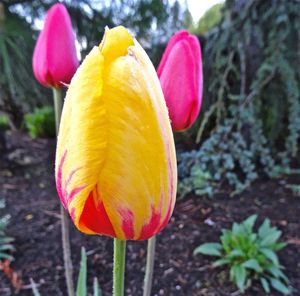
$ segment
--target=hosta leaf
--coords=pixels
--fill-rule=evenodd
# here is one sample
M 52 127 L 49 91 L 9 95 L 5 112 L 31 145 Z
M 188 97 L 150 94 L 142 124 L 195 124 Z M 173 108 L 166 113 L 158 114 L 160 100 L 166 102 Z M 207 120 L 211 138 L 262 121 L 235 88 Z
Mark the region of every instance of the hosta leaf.
M 259 250 L 261 251 L 260 252 L 264 255 L 276 265 L 280 264 L 279 263 L 278 258 L 276 254 L 276 253 L 269 249 L 263 248 Z
M 243 267 L 246 268 L 254 270 L 259 273 L 263 271 L 261 267 L 256 259 L 251 259 L 247 261 L 242 264 Z
M 241 292 L 244 292 L 245 287 L 246 275 L 247 277 L 246 269 L 241 265 L 235 265 L 234 268 L 233 273 L 234 281 Z
M 260 245 L 263 246 L 268 246 L 274 244 L 279 239 L 281 235 L 281 231 L 277 230 L 274 230 L 272 231 L 262 239 Z
M 244 252 L 242 250 L 236 249 L 234 250 L 229 253 L 228 253 L 226 257 L 228 258 L 243 257 L 245 256 Z
M 257 215 L 255 214 L 253 215 L 252 215 L 244 221 L 241 223 L 248 228 L 247 229 L 251 232 L 255 223 L 256 219 L 257 219 Z
M 270 230 L 270 221 L 269 219 L 265 219 L 262 225 L 259 227 L 258 234 L 260 238 L 263 238 L 268 235 L 268 234 Z
M 260 281 L 265 292 L 268 293 L 270 292 L 270 287 L 268 282 L 265 278 L 261 277 L 263 278 L 260 278 Z
M 290 289 L 284 284 L 279 280 L 274 278 L 271 278 L 271 284 L 273 288 L 286 295 L 290 294 Z
M 221 256 L 222 245 L 218 243 L 206 243 L 199 246 L 195 249 L 193 253 L 194 255 L 199 253 L 212 256 Z
M 8 237 L 0 237 L 0 245 L 3 244 L 5 244 L 10 243 L 14 241 L 14 238 Z
M 223 259 L 216 260 L 213 264 L 214 267 L 217 267 L 228 264 L 232 261 L 230 259 L 222 258 Z
M 6 260 L 13 261 L 14 260 L 13 256 L 7 254 L 3 252 L 0 252 L 0 259 L 8 259 Z
M 15 250 L 14 246 L 10 244 L 3 244 L 1 245 L 0 243 L 0 251 L 2 251 Z
M 287 244 L 283 242 L 279 242 L 281 243 L 277 243 L 272 246 L 272 247 L 274 251 L 278 251 L 284 248 L 284 246 L 285 248 Z
M 281 270 L 279 267 L 272 265 L 272 266 L 268 268 L 268 270 L 270 273 L 271 274 L 276 278 L 280 278 L 286 281 L 287 282 L 288 282 L 288 278 L 285 275 Z

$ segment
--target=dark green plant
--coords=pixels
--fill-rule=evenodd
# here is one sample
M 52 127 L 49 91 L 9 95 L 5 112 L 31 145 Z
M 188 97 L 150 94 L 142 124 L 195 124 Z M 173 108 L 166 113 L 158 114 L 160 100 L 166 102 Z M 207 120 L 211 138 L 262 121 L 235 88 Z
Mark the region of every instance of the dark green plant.
M 226 265 L 230 267 L 230 280 L 235 283 L 241 292 L 252 285 L 253 280 L 260 282 L 266 294 L 270 292 L 270 286 L 284 294 L 289 294 L 290 290 L 288 287 L 288 280 L 282 271 L 283 267 L 280 264 L 276 252 L 284 248 L 286 244 L 278 241 L 282 232 L 275 227 L 271 227 L 269 219 L 265 219 L 261 226 L 259 227 L 258 232 L 254 232 L 253 227 L 258 215 L 253 215 L 240 223 L 233 223 L 232 230 L 223 229 L 220 239 L 221 243 L 206 243 L 201 245 L 194 250 L 194 254 L 201 254 L 213 256 L 220 258 L 212 264 L 216 267 Z
M 9 119 L 7 115 L 4 115 L 0 114 L 0 130 L 4 130 L 9 128 Z
M 191 132 L 197 145 L 194 151 L 179 153 L 179 173 L 182 184 L 182 192 L 189 191 L 188 186 L 184 188 L 184 184 L 194 184 L 195 176 L 192 171 L 199 170 L 210 173 L 211 179 L 207 181 L 207 188 L 217 190 L 223 184 L 229 184 L 233 187 L 232 195 L 239 193 L 249 186 L 256 179 L 263 174 L 271 178 L 276 177 L 288 170 L 292 159 L 297 156 L 299 147 L 300 125 L 300 76 L 299 72 L 300 56 L 300 2 L 291 0 L 287 1 L 275 0 L 271 2 L 251 0 L 227 0 L 222 11 L 222 19 L 218 26 L 206 34 L 203 43 L 204 78 L 203 114 Z
M 0 217 L 0 260 L 7 259 L 5 260 L 13 261 L 14 259 L 12 255 L 10 253 L 15 250 L 14 245 L 13 247 L 12 243 L 14 240 L 14 239 L 6 235 L 6 234 L 5 230 L 9 221 L 9 217 L 7 214 L 6 216 Z M 4 200 L 0 200 L 0 208 L 4 208 L 5 205 Z
M 55 135 L 55 120 L 54 111 L 53 107 L 49 106 L 47 106 L 40 108 L 36 108 L 34 112 L 29 114 L 26 114 L 24 120 L 25 126 L 29 133 L 32 138 L 43 137 L 54 137 Z

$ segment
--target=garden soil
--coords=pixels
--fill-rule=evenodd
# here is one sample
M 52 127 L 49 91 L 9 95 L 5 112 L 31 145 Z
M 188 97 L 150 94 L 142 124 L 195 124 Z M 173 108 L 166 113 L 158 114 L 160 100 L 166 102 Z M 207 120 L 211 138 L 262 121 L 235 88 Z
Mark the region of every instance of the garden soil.
M 258 214 L 258 224 L 268 217 L 274 225 L 283 231 L 283 241 L 289 242 L 287 247 L 278 253 L 294 291 L 292 295 L 300 295 L 300 197 L 286 188 L 286 183 L 300 184 L 300 176 L 291 176 L 275 180 L 260 180 L 239 196 L 230 199 L 230 191 L 225 189 L 211 199 L 191 195 L 178 202 L 169 225 L 158 235 L 153 290 L 152 295 L 165 296 L 175 295 L 236 296 L 240 294 L 228 279 L 228 273 L 226 269 L 212 267 L 212 258 L 200 255 L 193 256 L 193 251 L 200 243 L 217 241 L 222 228 L 229 228 L 234 221 L 240 222 L 254 213 Z M 30 278 L 35 282 L 42 296 L 66 296 L 66 291 L 62 255 L 59 210 L 60 204 L 56 193 L 54 177 L 54 163 L 55 141 L 51 139 L 32 140 L 23 133 L 6 133 L 6 147 L 0 151 L 0 198 L 6 199 L 6 209 L 1 211 L 0 216 L 7 214 L 11 216 L 7 234 L 15 238 L 15 260 L 9 265 L 4 263 L 0 272 L 0 296 L 13 295 L 32 295 Z M 86 235 L 77 231 L 70 222 L 71 245 L 74 268 L 74 278 L 77 280 L 81 247 L 85 246 L 88 256 L 88 273 L 89 295 L 92 295 L 92 279 L 97 276 L 104 296 L 111 295 L 112 279 L 112 263 L 113 243 L 112 238 Z M 138 296 L 142 294 L 142 289 L 146 252 L 146 242 L 135 242 L 129 241 L 127 245 L 126 288 L 126 295 Z M 244 295 L 265 295 L 259 284 L 255 283 L 252 288 L 247 290 Z M 268 295 L 279 295 L 275 291 Z

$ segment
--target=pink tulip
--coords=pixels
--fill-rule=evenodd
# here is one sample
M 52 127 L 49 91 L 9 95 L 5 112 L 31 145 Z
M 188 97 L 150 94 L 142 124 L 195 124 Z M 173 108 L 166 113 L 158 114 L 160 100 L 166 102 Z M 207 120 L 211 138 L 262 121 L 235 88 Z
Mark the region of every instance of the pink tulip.
M 190 127 L 195 122 L 200 110 L 202 99 L 203 80 L 202 69 L 202 61 L 200 44 L 196 36 L 190 34 L 186 31 L 179 31 L 170 40 L 164 53 L 157 71 L 165 98 L 169 113 L 173 130 L 178 131 L 184 130 Z
M 75 41 L 75 37 L 72 28 L 71 20 L 67 10 L 63 4 L 54 4 L 47 13 L 44 27 L 39 36 L 35 48 L 33 56 L 33 71 L 36 78 L 41 84 L 47 87 L 53 87 L 60 88 L 64 83 L 69 84 L 75 72 L 79 65 L 79 62 L 76 54 Z

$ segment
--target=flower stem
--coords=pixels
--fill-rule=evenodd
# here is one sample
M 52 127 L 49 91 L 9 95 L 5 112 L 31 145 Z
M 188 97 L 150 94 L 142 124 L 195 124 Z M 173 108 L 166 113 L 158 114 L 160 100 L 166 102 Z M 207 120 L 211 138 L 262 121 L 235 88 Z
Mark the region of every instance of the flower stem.
M 151 294 L 152 282 L 154 266 L 155 255 L 156 237 L 157 236 L 154 236 L 149 239 L 148 238 L 147 253 L 146 272 L 145 271 L 144 285 L 143 296 L 150 296 Z
M 61 221 L 62 241 L 63 253 L 65 273 L 68 296 L 75 296 L 74 288 L 73 275 L 73 268 L 71 258 L 70 238 L 69 235 L 69 224 L 67 215 L 61 203 L 60 207 Z M 57 88 L 52 88 L 53 94 L 55 114 L 56 133 L 58 136 L 58 133 L 63 104 L 61 90 Z
M 113 296 L 123 296 L 124 294 L 124 287 L 125 267 L 126 243 L 126 241 L 120 240 L 115 238 L 114 241 L 114 258 L 113 279 Z

